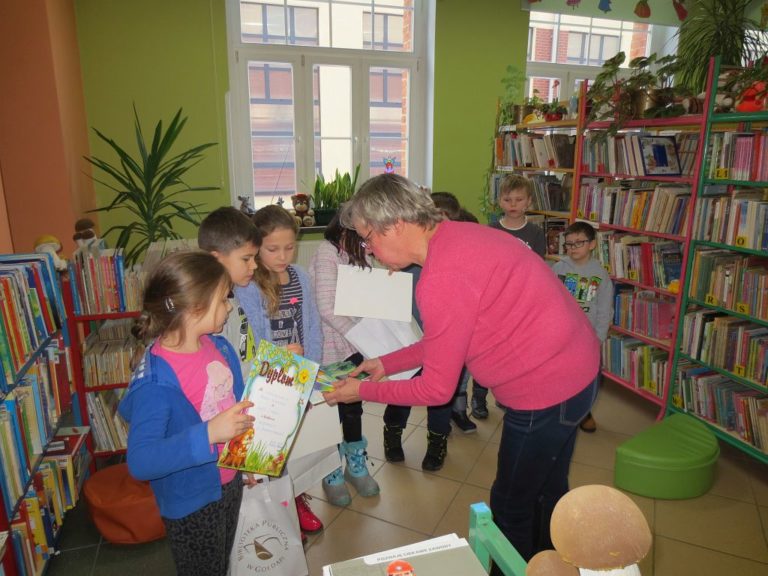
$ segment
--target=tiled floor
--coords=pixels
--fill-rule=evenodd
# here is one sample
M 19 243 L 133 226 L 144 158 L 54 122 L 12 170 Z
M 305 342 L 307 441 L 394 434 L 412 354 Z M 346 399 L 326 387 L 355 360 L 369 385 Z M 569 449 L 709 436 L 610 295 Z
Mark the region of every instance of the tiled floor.
M 310 538 L 306 551 L 311 576 L 319 575 L 324 564 L 418 541 L 429 537 L 452 532 L 467 537 L 468 505 L 476 501 L 488 501 L 490 485 L 493 479 L 500 432 L 500 411 L 492 407 L 490 419 L 478 423 L 477 435 L 451 435 L 445 468 L 437 473 L 424 473 L 419 466 L 425 450 L 425 408 L 414 408 L 405 435 L 406 463 L 394 465 L 383 461 L 381 405 L 367 404 L 364 425 L 375 475 L 381 487 L 381 496 L 366 499 L 357 496 L 345 510 L 325 503 L 320 486 L 311 491 L 313 508 L 326 525 L 324 532 Z M 641 565 L 643 576 L 749 576 L 768 575 L 768 468 L 723 444 L 715 484 L 707 495 L 692 500 L 666 501 L 632 496 L 645 514 L 654 535 L 653 549 Z M 158 575 L 173 574 L 173 562 L 165 542 L 136 546 L 114 546 L 102 541 L 80 505 L 67 516 L 61 541 L 62 553 L 51 561 L 48 576 L 72 576 L 135 574 Z M 600 429 L 591 436 L 580 432 L 571 469 L 571 486 L 596 483 L 611 484 L 615 446 L 653 422 L 653 412 L 646 402 L 609 383 L 602 388 L 594 413 Z

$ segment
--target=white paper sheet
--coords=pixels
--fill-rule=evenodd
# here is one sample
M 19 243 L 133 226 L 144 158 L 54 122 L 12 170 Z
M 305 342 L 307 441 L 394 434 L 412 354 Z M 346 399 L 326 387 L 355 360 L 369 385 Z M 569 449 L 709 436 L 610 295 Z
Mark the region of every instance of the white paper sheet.
M 419 341 L 423 335 L 421 330 L 415 320 L 411 317 L 410 321 L 404 322 L 371 318 L 364 318 L 345 334 L 346 339 L 367 358 L 375 358 L 402 348 Z M 389 380 L 410 379 L 419 369 L 418 368 L 387 376 Z
M 346 265 L 339 265 L 338 272 L 334 312 L 336 315 L 391 320 L 406 322 L 410 321 L 412 314 L 412 286 L 413 278 L 411 274 L 402 272 L 389 273 L 389 271 L 377 268 L 367 269 Z

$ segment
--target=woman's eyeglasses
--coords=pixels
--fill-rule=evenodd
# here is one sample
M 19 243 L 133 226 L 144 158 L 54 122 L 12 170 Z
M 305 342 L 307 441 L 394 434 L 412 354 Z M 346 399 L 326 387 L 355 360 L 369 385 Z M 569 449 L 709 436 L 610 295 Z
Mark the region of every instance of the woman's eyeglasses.
M 368 250 L 372 250 L 372 240 L 373 228 L 367 235 L 360 240 L 360 244 L 363 249 Z
M 577 249 L 582 247 L 590 241 L 588 240 L 577 240 L 579 241 L 567 242 L 564 243 L 564 247 L 567 249 Z

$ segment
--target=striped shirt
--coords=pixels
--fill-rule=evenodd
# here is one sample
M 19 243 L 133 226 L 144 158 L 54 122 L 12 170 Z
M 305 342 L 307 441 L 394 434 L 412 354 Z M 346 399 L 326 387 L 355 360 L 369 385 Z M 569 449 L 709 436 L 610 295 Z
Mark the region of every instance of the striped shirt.
M 289 275 L 289 282 L 281 287 L 281 291 L 279 307 L 277 313 L 269 319 L 274 344 L 278 346 L 285 346 L 289 344 L 296 343 L 303 345 L 304 339 L 302 317 L 302 310 L 303 296 L 301 287 L 296 271 L 289 267 L 287 270 Z

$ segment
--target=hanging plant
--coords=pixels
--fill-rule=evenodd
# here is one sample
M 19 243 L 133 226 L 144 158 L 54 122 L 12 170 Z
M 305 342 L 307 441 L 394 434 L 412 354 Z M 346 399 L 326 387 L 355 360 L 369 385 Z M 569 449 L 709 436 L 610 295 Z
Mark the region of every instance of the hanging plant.
M 639 0 L 635 7 L 634 12 L 639 18 L 647 18 L 651 16 L 651 10 L 647 0 Z

